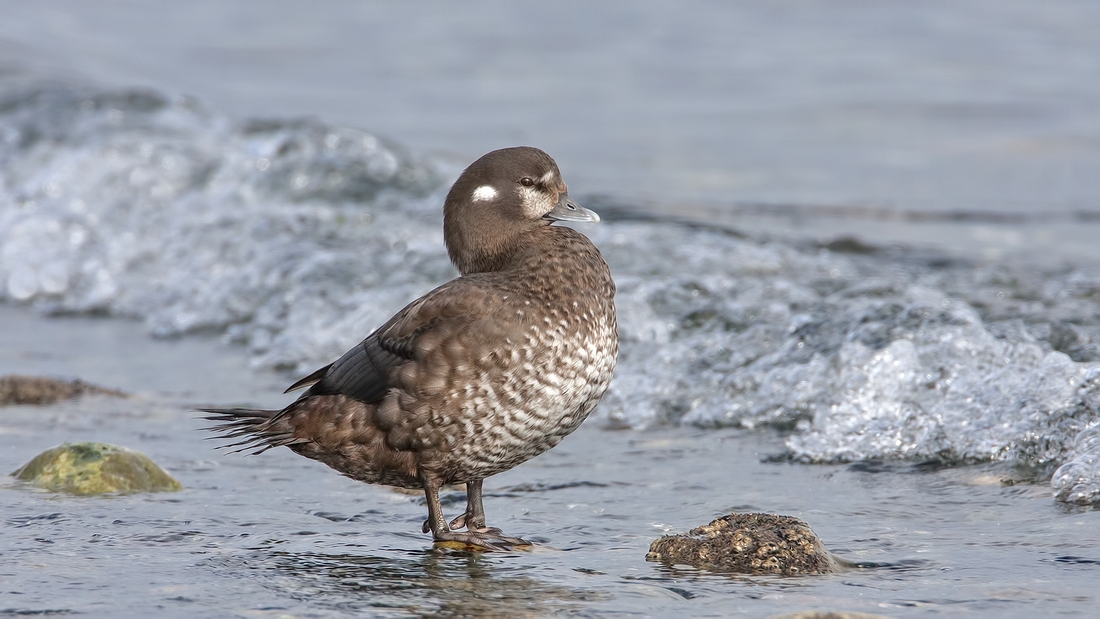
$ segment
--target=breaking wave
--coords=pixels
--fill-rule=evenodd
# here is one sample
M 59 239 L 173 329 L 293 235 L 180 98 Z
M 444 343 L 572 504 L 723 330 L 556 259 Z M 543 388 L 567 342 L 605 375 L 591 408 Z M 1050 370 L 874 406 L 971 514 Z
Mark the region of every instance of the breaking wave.
M 754 240 L 729 231 L 667 219 L 638 217 L 635 210 L 590 203 L 607 218 L 605 224 L 582 228 L 603 250 L 618 281 L 622 352 L 615 381 L 596 414 L 605 424 L 638 428 L 656 424 L 779 428 L 788 432 L 789 456 L 796 461 L 931 460 L 952 464 L 998 460 L 1019 463 L 1049 474 L 1057 500 L 1085 504 L 1100 502 L 1100 276 L 1079 267 L 1054 272 L 952 262 L 844 243 L 826 247 Z M 111 91 L 67 85 L 8 81 L 0 85 L 0 298 L 51 313 L 101 313 L 139 318 L 158 337 L 213 330 L 248 348 L 256 366 L 309 369 L 341 353 L 410 300 L 455 275 L 442 243 L 439 205 L 456 168 L 412 154 L 372 133 L 313 120 L 238 121 L 202 108 L 196 101 L 144 91 Z

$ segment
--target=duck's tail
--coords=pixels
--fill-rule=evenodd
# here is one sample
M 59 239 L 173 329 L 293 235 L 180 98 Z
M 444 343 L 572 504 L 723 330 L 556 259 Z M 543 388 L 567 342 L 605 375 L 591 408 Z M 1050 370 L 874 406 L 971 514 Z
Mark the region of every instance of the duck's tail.
M 204 429 L 217 433 L 210 439 L 221 440 L 243 439 L 235 442 L 219 446 L 218 448 L 236 448 L 229 453 L 248 452 L 252 455 L 260 454 L 271 448 L 298 444 L 309 440 L 296 437 L 292 428 L 281 411 L 239 408 L 223 409 L 204 409 L 198 410 L 206 414 L 203 418 L 216 423 Z

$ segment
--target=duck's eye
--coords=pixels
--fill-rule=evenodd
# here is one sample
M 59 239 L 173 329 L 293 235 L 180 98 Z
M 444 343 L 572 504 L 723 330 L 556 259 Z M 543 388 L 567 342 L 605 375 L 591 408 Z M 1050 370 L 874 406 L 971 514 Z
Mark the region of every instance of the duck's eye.
M 529 187 L 534 185 L 535 183 L 533 179 L 529 177 L 523 177 L 520 181 L 520 183 L 524 186 Z

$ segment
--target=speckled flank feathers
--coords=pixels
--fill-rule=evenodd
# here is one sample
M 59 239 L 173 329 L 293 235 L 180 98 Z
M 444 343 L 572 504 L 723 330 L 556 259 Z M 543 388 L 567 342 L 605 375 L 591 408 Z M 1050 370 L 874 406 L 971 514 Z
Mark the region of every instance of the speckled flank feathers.
M 538 149 L 522 147 L 491 152 L 472 164 L 453 185 L 444 206 L 445 240 L 452 260 L 463 275 L 414 301 L 335 362 L 298 381 L 291 389 L 310 387 L 299 399 L 281 411 L 208 409 L 224 437 L 244 439 L 233 445 L 258 452 L 280 445 L 323 463 L 359 481 L 425 489 L 429 499 L 429 527 L 437 539 L 490 548 L 510 547 L 523 542 L 485 526 L 480 481 L 541 454 L 577 428 L 597 404 L 611 380 L 618 349 L 613 278 L 599 251 L 584 235 L 572 229 L 549 225 L 555 221 L 599 221 L 597 216 L 570 200 L 554 160 Z M 470 489 L 467 511 L 448 526 L 438 504 L 438 485 L 465 481 Z M 465 534 L 450 530 L 466 526 Z

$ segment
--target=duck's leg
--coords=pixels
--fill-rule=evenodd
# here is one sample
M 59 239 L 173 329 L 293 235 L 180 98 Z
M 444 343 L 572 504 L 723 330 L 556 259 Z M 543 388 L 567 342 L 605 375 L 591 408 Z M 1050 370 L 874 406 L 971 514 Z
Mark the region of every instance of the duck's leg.
M 468 495 L 467 514 L 456 519 L 456 523 L 461 519 L 459 525 L 476 522 L 470 515 L 476 499 L 476 512 L 481 515 L 477 521 L 481 523 L 481 527 L 468 527 L 466 532 L 453 531 L 445 519 L 439 497 L 440 480 L 429 474 L 422 474 L 428 510 L 427 528 L 430 529 L 436 542 L 454 542 L 489 550 L 510 550 L 515 546 L 530 545 L 522 539 L 506 537 L 500 534 L 499 529 L 484 528 L 484 511 L 481 502 L 481 481 L 476 482 L 476 493 Z M 468 483 L 468 494 L 472 486 Z
M 466 482 L 467 504 L 465 512 L 451 521 L 450 528 L 455 529 L 467 528 L 471 530 L 486 528 L 486 523 L 483 502 L 483 480 Z
M 451 530 L 465 528 L 469 531 L 474 531 L 492 536 L 513 545 L 520 546 L 531 545 L 523 539 L 505 536 L 499 528 L 487 526 L 483 502 L 483 480 L 467 481 L 467 504 L 466 511 L 451 521 L 450 526 Z

